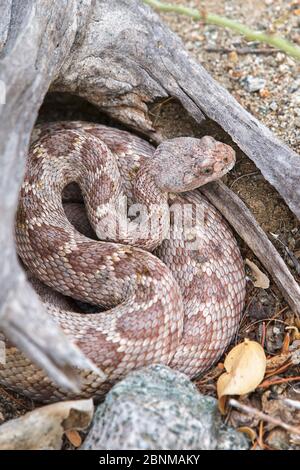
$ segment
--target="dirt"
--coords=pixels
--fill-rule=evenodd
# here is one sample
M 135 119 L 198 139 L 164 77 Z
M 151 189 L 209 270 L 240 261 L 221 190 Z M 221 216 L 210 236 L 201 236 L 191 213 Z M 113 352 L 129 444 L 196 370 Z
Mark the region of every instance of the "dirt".
M 209 71 L 213 77 L 225 86 L 242 105 L 270 128 L 284 141 L 296 150 L 300 150 L 299 130 L 300 100 L 300 86 L 299 63 L 281 52 L 277 52 L 265 45 L 253 42 L 247 42 L 240 36 L 226 29 L 212 25 L 204 25 L 189 18 L 173 13 L 161 15 L 170 28 L 181 37 L 189 53 Z M 263 30 L 270 34 L 278 34 L 295 43 L 300 44 L 300 28 L 299 1 L 275 0 L 253 0 L 246 2 L 239 0 L 221 0 L 217 2 L 210 0 L 202 1 L 198 0 L 186 1 L 182 2 L 187 6 L 228 17 L 241 23 L 255 30 Z M 259 92 L 249 93 L 245 87 L 244 81 L 249 75 L 265 79 L 265 85 Z M 172 4 L 176 5 L 182 4 L 181 0 L 172 0 Z M 245 48 L 253 52 L 247 54 L 241 53 Z M 226 48 L 232 51 L 228 53 L 222 52 Z

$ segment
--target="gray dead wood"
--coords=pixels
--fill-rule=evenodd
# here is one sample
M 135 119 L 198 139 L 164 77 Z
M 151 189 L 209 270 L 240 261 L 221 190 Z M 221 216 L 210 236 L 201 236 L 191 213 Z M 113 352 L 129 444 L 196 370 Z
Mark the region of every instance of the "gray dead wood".
M 64 64 L 56 81 L 53 85 L 53 89 L 75 93 L 95 104 L 115 118 L 151 136 L 153 129 L 147 113 L 146 103 L 169 96 L 176 97 L 199 124 L 206 115 L 217 122 L 255 163 L 265 177 L 278 191 L 300 220 L 300 157 L 287 146 L 277 139 L 271 131 L 264 126 L 250 114 L 194 60 L 187 54 L 180 39 L 163 24 L 157 14 L 137 0 L 97 1 L 88 25 L 84 41 L 73 49 L 73 53 Z
M 73 367 L 92 368 L 91 364 L 79 350 L 70 342 L 56 325 L 49 319 L 36 295 L 27 282 L 23 271 L 17 259 L 14 241 L 14 218 L 19 188 L 22 180 L 26 155 L 30 134 L 40 106 L 52 80 L 55 76 L 74 41 L 78 26 L 78 20 L 81 6 L 74 1 L 62 2 L 35 1 L 29 0 L 25 2 L 21 0 L 12 2 L 9 8 L 2 4 L 1 11 L 4 16 L 0 17 L 2 45 L 0 60 L 0 79 L 5 86 L 6 92 L 5 104 L 0 106 L 1 119 L 0 130 L 0 147 L 1 161 L 0 184 L 0 244 L 1 248 L 0 261 L 0 326 L 7 337 L 37 363 L 46 370 L 51 377 L 62 386 L 74 390 L 78 389 L 77 375 Z
M 148 103 L 170 96 L 176 97 L 199 124 L 207 115 L 220 124 L 240 147 L 259 167 L 266 179 L 275 186 L 292 210 L 300 217 L 299 157 L 249 114 L 198 64 L 190 58 L 179 39 L 165 26 L 151 9 L 136 0 L 9 0 L 0 4 L 0 85 L 6 87 L 6 104 L 0 104 L 0 147 L 1 161 L 0 184 L 0 283 L 0 325 L 7 338 L 45 369 L 56 382 L 65 387 L 76 389 L 76 377 L 74 367 L 93 367 L 47 317 L 38 298 L 28 284 L 16 255 L 13 233 L 14 219 L 19 188 L 23 177 L 25 157 L 28 149 L 29 138 L 40 106 L 48 89 L 72 93 L 83 97 L 116 119 L 158 141 L 162 138 L 155 132 L 148 114 Z M 283 265 L 277 265 L 276 269 L 281 270 Z

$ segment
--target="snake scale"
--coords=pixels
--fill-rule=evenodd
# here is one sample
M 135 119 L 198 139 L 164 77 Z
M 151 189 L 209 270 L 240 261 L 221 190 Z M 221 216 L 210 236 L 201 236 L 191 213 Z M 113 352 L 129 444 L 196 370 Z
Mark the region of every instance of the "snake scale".
M 106 382 L 93 371 L 80 371 L 82 385 L 80 395 L 60 389 L 36 366 L 7 341 L 7 363 L 0 370 L 0 383 L 39 401 L 55 401 L 63 398 L 88 397 L 100 398 L 114 383 L 130 371 L 152 363 L 165 363 L 193 378 L 209 368 L 221 355 L 236 333 L 244 303 L 245 291 L 245 277 L 242 259 L 235 239 L 230 229 L 219 213 L 195 188 L 219 178 L 234 166 L 235 155 L 231 147 L 208 136 L 198 139 L 186 137 L 167 140 L 156 148 L 131 133 L 97 124 L 80 121 L 44 124 L 35 129 L 27 161 L 25 178 L 21 188 L 16 221 L 16 240 L 18 253 L 26 269 L 34 279 L 33 284 L 51 316 L 76 343 L 91 361 L 106 373 Z M 124 199 L 128 208 L 135 202 L 140 210 L 121 216 L 121 223 L 114 224 L 116 206 L 124 208 Z M 83 312 L 82 303 L 97 307 Z

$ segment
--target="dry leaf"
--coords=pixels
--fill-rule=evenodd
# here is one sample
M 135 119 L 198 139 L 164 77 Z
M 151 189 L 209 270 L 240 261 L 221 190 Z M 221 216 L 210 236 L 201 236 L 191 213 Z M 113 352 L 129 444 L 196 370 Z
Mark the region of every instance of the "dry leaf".
M 250 439 L 253 444 L 257 437 L 256 431 L 253 429 L 247 426 L 243 426 L 236 429 L 238 430 L 238 431 L 243 433 L 247 435 Z
M 227 400 L 228 396 L 226 394 L 218 399 L 218 405 L 219 411 L 220 411 L 222 415 L 226 414 L 226 410 Z
M 255 263 L 254 263 L 248 259 L 246 259 L 245 262 L 251 270 L 253 276 L 255 280 L 253 283 L 255 287 L 261 288 L 264 289 L 268 289 L 270 285 L 270 282 L 267 276 L 257 267 Z
M 8 421 L 0 426 L 0 450 L 57 450 L 61 448 L 63 434 L 68 431 L 77 429 L 82 430 L 88 427 L 92 419 L 94 410 L 93 402 L 90 398 L 89 400 L 82 400 L 61 402 L 39 408 L 27 413 L 22 417 Z
M 71 429 L 73 430 L 67 430 L 65 433 L 66 436 L 70 443 L 76 448 L 80 447 L 82 440 L 80 435 L 77 430 Z
M 266 357 L 263 349 L 259 343 L 245 339 L 245 341 L 234 347 L 229 353 L 225 360 L 224 365 L 227 372 L 220 376 L 217 382 L 217 391 L 219 400 L 226 395 L 241 395 L 246 394 L 254 390 L 262 380 L 264 376 L 266 368 Z M 221 411 L 224 410 L 224 400 L 221 400 L 220 405 Z

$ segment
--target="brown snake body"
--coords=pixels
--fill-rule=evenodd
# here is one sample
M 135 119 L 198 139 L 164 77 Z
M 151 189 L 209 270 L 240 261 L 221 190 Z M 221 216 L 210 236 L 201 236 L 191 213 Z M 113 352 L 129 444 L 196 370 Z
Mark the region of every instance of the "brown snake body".
M 151 363 L 165 363 L 193 377 L 205 370 L 218 359 L 236 332 L 244 302 L 245 280 L 243 265 L 237 244 L 229 228 L 217 211 L 195 188 L 222 176 L 234 165 L 234 153 L 231 148 L 207 136 L 201 139 L 179 138 L 164 142 L 156 150 L 141 139 L 126 132 L 95 124 L 79 122 L 49 125 L 38 128 L 29 154 L 24 182 L 21 189 L 16 225 L 16 240 L 19 254 L 27 269 L 42 282 L 59 293 L 53 302 L 49 288 L 37 284 L 37 291 L 43 299 L 49 313 L 84 352 L 108 376 L 105 383 L 94 371 L 81 371 L 82 385 L 80 397 L 99 397 L 116 381 L 132 370 Z M 7 363 L 0 371 L 0 383 L 38 400 L 50 401 L 77 396 L 60 389 L 40 370 L 15 348 L 7 344 Z M 65 186 L 75 181 L 80 187 L 90 223 L 100 240 L 93 240 L 79 231 L 90 235 L 91 229 L 78 226 L 77 213 L 63 206 L 62 196 Z M 113 225 L 115 205 L 126 195 L 129 202 L 138 201 L 147 212 L 139 227 L 134 219 L 123 217 L 129 228 L 125 231 Z M 79 313 L 69 299 L 59 294 L 102 307 L 99 313 Z M 176 212 L 184 213 L 186 207 L 190 212 L 189 223 L 175 224 Z M 168 202 L 174 208 L 170 232 L 165 207 Z

